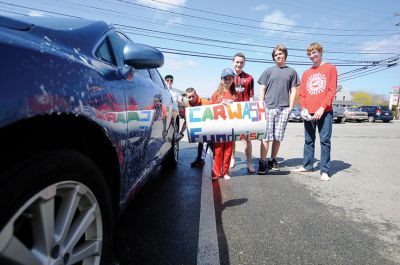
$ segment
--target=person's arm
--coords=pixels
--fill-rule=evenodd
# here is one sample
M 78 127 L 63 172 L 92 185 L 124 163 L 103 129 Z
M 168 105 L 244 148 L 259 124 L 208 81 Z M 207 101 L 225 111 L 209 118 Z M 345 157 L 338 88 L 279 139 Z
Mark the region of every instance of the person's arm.
M 329 72 L 329 81 L 327 85 L 327 95 L 323 101 L 321 108 L 322 106 L 325 110 L 328 106 L 331 106 L 333 101 L 336 94 L 337 86 L 337 81 L 338 77 L 337 76 L 337 72 L 336 67 L 332 65 L 332 66 Z
M 254 80 L 252 77 L 250 82 L 249 89 L 249 101 L 254 101 Z
M 300 85 L 299 90 L 300 88 L 299 96 L 299 100 L 301 109 L 305 109 L 305 101 L 306 93 L 307 93 L 305 88 L 306 82 L 306 78 L 305 74 L 303 74 L 300 83 Z
M 289 103 L 289 107 L 290 111 L 292 111 L 295 103 L 296 95 L 297 87 L 292 87 L 290 92 Z
M 265 85 L 260 85 L 260 90 L 259 90 L 260 92 L 259 97 L 259 101 L 264 101 L 265 97 L 266 87 Z
M 332 105 L 333 100 L 336 94 L 337 82 L 337 72 L 336 67 L 333 66 L 330 70 L 329 73 L 329 81 L 327 85 L 327 94 L 325 98 L 322 102 L 322 104 L 320 108 L 316 111 L 313 117 L 313 118 L 318 120 L 323 116 L 324 112 L 327 107 Z

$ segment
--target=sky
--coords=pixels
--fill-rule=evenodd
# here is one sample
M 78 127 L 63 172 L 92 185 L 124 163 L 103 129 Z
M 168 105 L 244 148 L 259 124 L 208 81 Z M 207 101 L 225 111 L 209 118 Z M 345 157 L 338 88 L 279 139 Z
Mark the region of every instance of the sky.
M 306 54 L 307 46 L 313 42 L 320 42 L 324 48 L 323 60 L 336 65 L 339 73 L 339 83 L 349 91 L 361 91 L 384 95 L 388 98 L 393 86 L 400 86 L 400 0 L 360 1 L 336 0 L 313 1 L 309 0 L 249 0 L 245 1 L 205 0 L 34 0 L 0 0 L 0 15 L 25 15 L 72 16 L 105 21 L 114 24 L 129 36 L 133 41 L 150 45 L 158 48 L 164 53 L 165 59 L 164 65 L 159 69 L 160 75 L 173 74 L 175 81 L 174 87 L 183 91 L 189 87 L 194 87 L 200 96 L 209 97 L 217 87 L 220 80 L 220 74 L 224 68 L 232 68 L 232 58 L 235 53 L 242 52 L 246 57 L 245 71 L 255 78 L 255 96 L 258 97 L 259 86 L 257 80 L 265 69 L 274 65 L 271 55 L 273 48 L 278 44 L 284 44 L 288 49 L 287 65 L 294 68 L 300 76 L 311 64 Z

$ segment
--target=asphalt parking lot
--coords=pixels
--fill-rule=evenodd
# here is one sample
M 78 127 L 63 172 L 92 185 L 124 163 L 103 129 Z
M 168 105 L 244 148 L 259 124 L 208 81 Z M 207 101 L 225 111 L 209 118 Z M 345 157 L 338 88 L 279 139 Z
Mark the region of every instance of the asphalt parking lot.
M 270 211 L 283 217 L 277 221 L 288 230 L 275 226 L 280 235 L 258 226 L 258 232 L 276 236 L 276 240 L 284 245 L 286 240 L 292 240 L 298 244 L 291 243 L 289 247 L 302 249 L 302 245 L 315 241 L 309 247 L 317 249 L 320 245 L 322 252 L 330 250 L 328 243 L 337 244 L 337 252 L 330 254 L 302 252 L 279 246 L 273 252 L 278 259 L 261 258 L 268 264 L 279 264 L 283 257 L 277 250 L 290 252 L 294 257 L 286 260 L 287 264 L 297 263 L 295 257 L 300 258 L 298 264 L 393 264 L 400 264 L 400 165 L 399 161 L 400 143 L 400 121 L 395 121 L 388 124 L 380 122 L 370 123 L 348 123 L 334 124 L 332 142 L 332 176 L 329 182 L 319 182 L 318 159 L 315 163 L 316 170 L 310 173 L 294 174 L 290 170 L 301 165 L 303 145 L 303 123 L 289 123 L 285 139 L 281 146 L 278 161 L 282 167 L 280 173 L 270 173 L 270 180 L 266 182 L 258 176 L 252 176 L 256 184 L 249 186 L 248 182 L 253 180 L 240 181 L 241 177 L 233 177 L 231 182 L 220 181 L 222 204 L 236 196 L 247 199 L 247 211 L 241 213 L 253 218 L 247 218 L 248 224 L 258 224 L 251 221 L 259 215 L 250 205 L 253 197 L 255 207 L 261 207 L 259 211 Z M 233 251 L 233 244 L 229 244 L 228 264 L 252 264 L 250 255 L 244 258 L 243 243 L 237 243 L 238 249 Z M 297 231 L 292 218 L 307 221 L 307 217 L 303 213 L 311 210 L 310 215 L 321 220 L 313 224 L 321 228 L 307 232 L 303 225 L 304 231 Z M 231 210 L 226 210 L 220 219 L 230 220 L 241 211 L 239 206 L 234 209 L 237 213 L 232 215 Z M 244 172 L 245 164 L 242 160 L 232 174 L 239 176 Z M 253 142 L 253 156 L 258 158 L 259 143 Z M 364 252 L 366 241 L 368 246 L 375 245 L 368 250 L 375 252 L 373 257 Z M 324 222 L 331 225 L 335 218 L 339 218 L 332 229 L 324 229 Z M 333 237 L 320 237 L 322 233 L 328 234 L 333 231 L 341 239 Z M 315 213 L 306 205 L 308 200 L 319 212 Z M 297 239 L 287 235 L 291 233 L 301 234 L 302 239 Z M 232 221 L 233 228 L 244 224 L 243 220 L 238 223 Z M 231 228 L 229 221 L 224 223 L 225 232 Z M 348 250 L 352 252 L 345 258 L 339 256 Z M 276 196 L 264 197 L 259 195 L 268 192 Z M 275 204 L 266 202 L 262 203 L 260 199 L 274 200 Z M 319 158 L 319 145 L 316 145 L 316 158 Z M 264 219 L 272 220 L 267 214 L 261 214 Z M 284 204 L 282 200 L 291 201 L 291 205 Z M 244 150 L 239 143 L 236 150 Z M 301 198 L 306 192 L 310 196 Z M 241 190 L 238 186 L 246 187 Z M 256 166 L 257 159 L 253 159 Z M 300 196 L 296 200 L 293 196 Z M 283 208 L 276 205 L 280 203 Z
M 170 172 L 159 171 L 129 207 L 118 225 L 115 256 L 115 264 L 300 264 L 400 264 L 400 185 L 398 155 L 400 148 L 400 121 L 388 123 L 345 123 L 333 125 L 332 152 L 332 176 L 329 182 L 319 182 L 318 162 L 320 145 L 316 146 L 316 171 L 309 173 L 295 174 L 290 171 L 302 164 L 303 123 L 289 123 L 278 158 L 282 170 L 264 176 L 247 174 L 242 143 L 237 143 L 237 164 L 231 171 L 231 179 L 210 183 L 211 164 L 209 160 L 203 170 L 190 168 L 190 162 L 195 157 L 196 145 L 187 143 L 185 138 L 181 144 L 181 155 L 177 170 Z M 259 151 L 259 142 L 253 141 L 253 164 L 257 166 Z

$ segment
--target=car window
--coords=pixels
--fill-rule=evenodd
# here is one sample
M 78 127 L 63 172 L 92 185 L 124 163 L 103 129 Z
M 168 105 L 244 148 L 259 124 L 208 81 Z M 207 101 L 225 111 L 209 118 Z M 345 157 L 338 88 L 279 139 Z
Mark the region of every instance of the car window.
M 135 75 L 137 75 L 141 76 L 141 77 L 146 79 L 151 80 L 151 77 L 149 71 L 146 69 L 136 69 L 135 71 Z
M 108 38 L 109 38 L 113 52 L 115 55 L 117 61 L 117 65 L 119 66 L 123 66 L 124 65 L 124 61 L 123 50 L 126 44 L 131 41 L 128 38 L 122 34 L 118 32 L 113 32 L 115 33 L 111 33 Z
M 104 39 L 102 43 L 99 46 L 95 53 L 95 55 L 98 59 L 106 62 L 110 64 L 114 64 L 115 65 L 112 53 L 111 53 L 109 45 L 107 41 L 107 39 Z
M 156 69 L 149 69 L 151 76 L 152 80 L 159 86 L 165 88 L 165 84 L 162 78 L 159 73 Z

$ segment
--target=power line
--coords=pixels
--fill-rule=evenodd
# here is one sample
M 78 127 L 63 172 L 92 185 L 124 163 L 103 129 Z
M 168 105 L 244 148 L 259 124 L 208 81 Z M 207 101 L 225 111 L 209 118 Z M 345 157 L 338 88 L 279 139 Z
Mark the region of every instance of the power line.
M 375 70 L 377 71 L 369 72 L 364 74 L 360 73 L 359 75 L 347 78 L 345 78 L 339 81 L 343 82 L 351 80 L 357 78 L 364 76 L 373 74 L 374 73 L 390 69 L 391 68 L 385 67 L 383 68 Z M 398 67 L 399 65 L 395 66 L 393 67 Z
M 259 38 L 261 36 L 258 34 L 253 34 L 235 31 L 223 30 L 218 29 L 214 28 L 204 27 L 196 25 L 196 26 L 189 24 L 182 23 L 176 22 L 172 22 L 168 21 L 169 24 L 173 24 L 175 25 L 193 28 L 200 29 L 223 32 L 224 33 L 231 33 L 237 35 L 244 36 L 255 37 Z M 82 4 L 67 2 L 69 1 L 64 1 L 65 3 L 69 3 L 75 5 L 84 7 L 92 9 L 99 10 L 109 13 L 109 12 L 113 12 L 119 15 L 123 14 L 128 15 L 130 19 L 131 15 L 131 14 L 119 11 L 112 10 L 96 7 L 86 5 Z M 359 46 L 361 44 L 355 43 L 331 42 L 325 42 L 326 44 L 341 45 L 355 45 Z M 158 19 L 152 18 L 151 22 L 150 20 L 149 22 L 148 17 L 144 17 L 136 15 L 135 14 L 135 19 L 142 18 L 146 19 L 146 23 L 153 24 L 152 22 L 156 20 L 166 23 L 165 22 Z M 279 41 L 285 40 L 301 42 L 305 42 L 307 41 L 300 40 L 297 38 L 293 38 L 281 37 L 280 36 Z M 277 39 L 279 38 L 270 37 L 273 39 Z
M 163 37 L 146 34 L 136 32 L 132 32 L 128 30 L 124 30 L 124 32 L 142 36 L 154 38 L 174 41 L 182 43 L 188 43 L 196 45 L 211 47 L 223 48 L 228 49 L 235 50 L 239 50 L 237 49 L 238 48 L 219 45 L 211 44 L 207 44 L 196 42 L 178 39 L 169 38 L 167 37 Z M 379 61 L 362 61 L 346 60 L 334 58 L 324 58 L 332 63 L 336 64 L 336 62 L 334 61 L 347 62 L 350 64 L 372 64 L 377 62 Z M 244 49 L 240 49 L 240 51 L 247 51 L 252 52 L 261 53 L 265 54 L 267 52 L 263 51 Z M 305 56 L 291 55 L 290 56 L 290 57 L 303 58 L 309 58 Z M 356 66 L 358 65 L 354 65 L 352 66 Z
M 214 42 L 221 43 L 233 44 L 243 46 L 250 46 L 255 47 L 268 48 L 272 49 L 276 47 L 272 46 L 271 46 L 252 44 L 247 44 L 236 42 L 222 40 L 199 37 L 188 35 L 180 34 L 158 30 L 146 29 L 140 27 L 136 27 L 122 24 L 114 24 L 121 27 L 125 27 L 133 29 L 145 30 L 147 31 L 154 32 L 162 34 L 172 35 L 184 38 L 189 38 L 198 40 Z M 392 55 L 396 53 L 376 52 L 361 52 L 347 51 L 349 52 L 341 51 L 325 51 L 326 53 L 355 54 L 360 54 L 381 55 Z M 288 47 L 289 50 L 298 51 L 302 51 L 302 52 L 306 51 L 304 49 L 294 48 L 290 48 Z
M 233 42 L 228 42 L 220 40 L 215 40 L 209 39 L 207 40 L 203 38 L 196 37 L 185 35 L 166 32 L 158 31 L 147 29 L 148 30 L 155 32 L 178 36 L 186 38 L 188 37 L 193 39 L 203 39 L 204 41 L 221 42 L 239 45 L 243 46 L 243 45 L 256 47 L 267 48 L 274 48 L 273 46 L 269 46 L 250 44 L 237 43 Z M 14 4 L 5 3 L 12 6 L 16 6 L 21 8 L 35 10 L 48 13 L 53 14 L 72 17 L 77 18 L 81 18 L 83 17 L 78 17 L 76 16 L 63 14 L 56 12 L 49 11 L 41 9 L 34 8 L 22 6 Z M 329 51 L 328 49 L 327 53 L 333 53 L 354 54 L 376 54 L 374 55 L 382 54 L 380 55 L 387 54 L 393 54 L 395 53 L 369 52 L 358 52 L 350 51 L 346 52 L 338 51 Z M 302 49 L 290 48 L 288 47 L 289 50 L 300 51 L 305 51 Z M 120 24 L 114 24 L 119 26 L 132 27 L 126 25 Z M 142 28 L 136 27 L 134 28 L 136 29 L 140 29 Z M 0 3 L 4 3 L 5 2 L 0 1 Z
M 254 28 L 264 30 L 289 33 L 311 35 L 316 36 L 314 35 L 325 36 L 346 36 L 350 37 L 359 36 L 370 36 L 368 37 L 377 36 L 388 36 L 399 35 L 400 33 L 388 34 L 335 34 L 317 33 L 303 32 L 284 30 L 273 29 L 269 28 L 265 28 L 253 26 L 245 25 L 237 23 L 229 22 L 213 19 L 206 18 L 197 16 L 189 15 L 172 11 L 165 10 L 140 4 L 128 2 L 123 0 L 116 0 L 116 1 L 132 5 L 143 7 L 149 9 L 155 10 L 159 12 L 163 12 L 187 17 L 194 18 L 207 21 L 214 22 L 231 25 L 241 27 L 251 28 L 254 29 Z
M 351 29 L 341 29 L 327 28 L 319 27 L 301 26 L 286 24 L 282 23 L 270 22 L 252 19 L 241 17 L 224 14 L 220 13 L 203 10 L 201 9 L 191 8 L 184 6 L 155 0 L 151 0 L 149 1 L 160 3 L 171 6 L 178 7 L 184 9 L 195 11 L 203 13 L 215 15 L 232 18 L 249 21 L 268 24 L 283 26 L 289 26 L 298 28 L 313 29 L 321 30 L 338 31 L 358 31 L 362 32 L 377 31 L 385 31 L 392 32 L 392 30 L 373 30 Z

